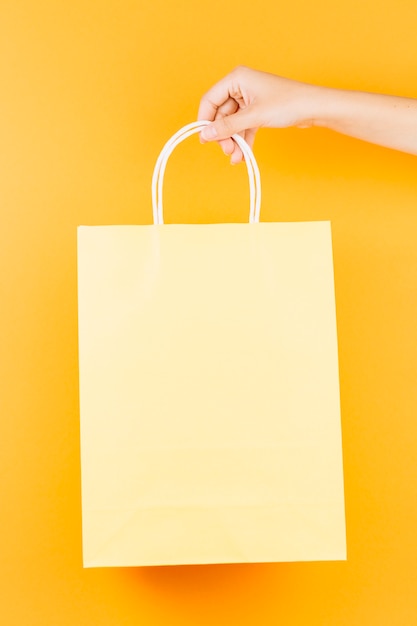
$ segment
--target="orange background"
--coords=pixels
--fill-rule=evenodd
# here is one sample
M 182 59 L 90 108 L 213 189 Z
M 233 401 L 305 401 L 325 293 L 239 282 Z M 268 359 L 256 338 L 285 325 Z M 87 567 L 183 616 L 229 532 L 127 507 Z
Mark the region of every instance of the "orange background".
M 378 148 L 322 130 L 261 131 L 256 146 L 264 189 L 263 220 L 332 220 L 339 338 L 347 520 L 348 562 L 333 563 L 92 570 L 82 570 L 81 549 L 76 282 L 76 225 L 151 222 L 150 181 L 154 162 L 164 142 L 182 125 L 195 119 L 200 95 L 238 62 L 315 83 L 417 97 L 416 0 L 353 0 L 277 3 L 270 0 L 198 3 L 187 0 L 126 0 L 57 2 L 50 0 L 2 0 L 0 7 L 0 208 L 1 456 L 0 615 L 4 625 L 145 624 L 211 625 L 216 624 L 385 625 L 417 623 L 416 587 L 417 469 L 417 157 Z M 203 146 L 193 139 L 179 148 L 168 168 L 166 184 L 167 221 L 246 220 L 248 196 L 244 167 L 231 168 L 217 146 Z

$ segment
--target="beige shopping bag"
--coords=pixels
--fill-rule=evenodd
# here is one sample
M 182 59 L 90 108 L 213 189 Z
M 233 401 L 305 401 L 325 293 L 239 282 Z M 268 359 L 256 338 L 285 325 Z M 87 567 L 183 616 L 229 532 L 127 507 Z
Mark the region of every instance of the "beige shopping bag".
M 259 177 L 253 155 L 240 137 L 236 137 L 244 151 L 251 182 L 251 224 L 162 225 L 162 180 L 168 156 L 177 143 L 202 127 L 197 123 L 183 129 L 165 146 L 155 169 L 153 196 L 155 224 L 151 226 L 82 226 L 78 233 L 79 287 L 79 343 L 81 430 L 83 549 L 85 567 L 251 562 L 345 560 L 345 529 L 336 325 L 330 223 L 258 223 L 260 200 Z

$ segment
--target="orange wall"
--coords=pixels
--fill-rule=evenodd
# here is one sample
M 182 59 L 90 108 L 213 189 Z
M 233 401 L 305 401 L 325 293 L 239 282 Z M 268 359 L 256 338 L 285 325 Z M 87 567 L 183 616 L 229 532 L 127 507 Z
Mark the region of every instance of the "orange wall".
M 198 3 L 187 0 L 52 1 L 2 0 L 0 7 L 0 308 L 1 454 L 0 615 L 4 625 L 151 625 L 276 624 L 312 626 L 410 625 L 417 622 L 416 588 L 417 528 L 417 159 L 320 130 L 261 131 L 256 147 L 264 188 L 263 219 L 268 220 L 333 220 L 340 359 L 349 560 L 345 563 L 95 570 L 82 570 L 78 404 L 76 277 L 76 225 L 151 222 L 150 180 L 155 159 L 165 140 L 182 125 L 195 119 L 200 94 L 239 62 L 306 81 L 417 97 L 417 5 L 415 0 L 351 0 L 277 3 L 270 0 Z M 248 198 L 244 167 L 231 168 L 219 149 L 191 140 L 179 148 L 167 171 L 166 202 L 168 220 L 216 221 L 246 218 Z

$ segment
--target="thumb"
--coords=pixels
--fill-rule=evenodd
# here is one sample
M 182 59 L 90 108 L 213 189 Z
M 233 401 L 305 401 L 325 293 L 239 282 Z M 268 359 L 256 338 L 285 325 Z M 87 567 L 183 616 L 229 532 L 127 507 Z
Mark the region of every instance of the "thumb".
M 233 114 L 214 121 L 209 125 L 204 128 L 201 132 L 202 139 L 206 141 L 216 141 L 226 139 L 237 133 L 247 130 L 253 127 L 253 117 L 251 114 L 250 107 Z

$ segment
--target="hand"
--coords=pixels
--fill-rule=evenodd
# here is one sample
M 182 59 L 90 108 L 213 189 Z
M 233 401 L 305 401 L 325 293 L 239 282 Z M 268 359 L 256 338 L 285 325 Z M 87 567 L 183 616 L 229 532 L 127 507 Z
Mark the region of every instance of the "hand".
M 239 163 L 243 158 L 242 151 L 230 137 L 237 132 L 253 147 L 255 135 L 259 127 L 271 127 L 282 128 L 291 126 L 306 127 L 313 125 L 312 112 L 313 96 L 317 96 L 323 88 L 317 87 L 241 66 L 237 68 L 211 88 L 201 100 L 197 119 L 214 121 L 201 132 L 201 142 L 217 140 L 226 154 L 230 155 L 232 164 Z
M 231 163 L 239 163 L 243 158 L 242 152 L 230 137 L 239 132 L 252 147 L 257 129 L 263 127 L 282 128 L 292 126 L 302 127 L 319 126 L 389 148 L 417 155 L 417 99 L 354 91 L 334 89 L 307 84 L 244 67 L 238 67 L 209 90 L 201 100 L 198 116 L 198 120 L 207 120 L 214 122 L 203 129 L 200 135 L 202 142 L 217 140 L 226 154 L 231 155 Z

